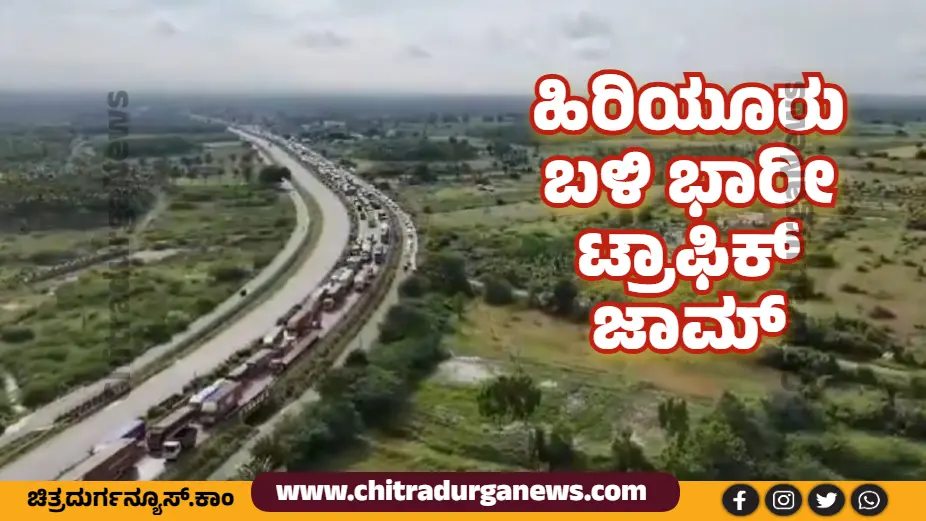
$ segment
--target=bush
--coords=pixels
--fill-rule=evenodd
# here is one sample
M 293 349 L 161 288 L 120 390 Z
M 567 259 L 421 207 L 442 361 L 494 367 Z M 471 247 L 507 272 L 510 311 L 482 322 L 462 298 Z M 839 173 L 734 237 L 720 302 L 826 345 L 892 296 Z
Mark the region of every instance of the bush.
M 499 306 L 508 305 L 514 301 L 514 297 L 513 288 L 507 282 L 496 277 L 488 277 L 484 282 L 484 298 L 485 302 L 491 305 Z
M 398 289 L 399 295 L 409 298 L 418 298 L 424 295 L 427 290 L 427 283 L 424 277 L 414 274 L 407 278 L 400 284 Z
M 851 294 L 864 294 L 865 291 L 852 284 L 844 283 L 839 286 L 840 291 Z
M 268 185 L 276 185 L 280 183 L 284 180 L 291 180 L 291 173 L 288 168 L 275 165 L 269 165 L 262 168 L 258 176 L 260 183 Z
M 35 338 L 35 334 L 32 329 L 25 327 L 11 327 L 0 330 L 0 339 L 7 343 L 14 344 L 28 342 Z
M 896 314 L 892 311 L 884 307 L 877 305 L 868 313 L 869 317 L 880 320 L 896 318 Z
M 808 253 L 805 259 L 809 267 L 820 268 L 833 268 L 837 266 L 837 264 L 833 256 L 829 253 L 822 252 L 824 253 Z
M 244 268 L 233 266 L 219 266 L 214 268 L 210 271 L 210 275 L 216 282 L 221 283 L 235 282 L 244 280 L 250 275 L 250 271 Z

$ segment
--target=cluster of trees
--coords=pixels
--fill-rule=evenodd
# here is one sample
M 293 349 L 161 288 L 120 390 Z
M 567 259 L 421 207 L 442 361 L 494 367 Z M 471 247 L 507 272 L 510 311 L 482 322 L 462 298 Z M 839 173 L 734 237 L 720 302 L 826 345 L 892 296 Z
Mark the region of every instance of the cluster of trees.
M 0 165 L 6 166 L 26 162 L 34 162 L 60 158 L 66 154 L 69 145 L 65 142 L 49 142 L 33 135 L 7 135 L 0 136 Z
M 275 165 L 266 165 L 259 171 L 258 178 L 259 182 L 266 185 L 277 185 L 285 180 L 291 180 L 292 175 L 290 170 L 286 167 Z
M 502 125 L 480 126 L 475 126 L 467 129 L 467 134 L 476 137 L 492 141 L 496 141 L 529 146 L 535 145 L 538 141 L 539 137 L 528 124 L 525 115 L 523 123 L 515 123 Z
M 683 480 L 822 480 L 845 479 L 920 479 L 925 474 L 921 467 L 910 476 L 911 468 L 883 464 L 891 457 L 867 456 L 859 452 L 836 430 L 832 429 L 834 417 L 841 411 L 827 408 L 803 392 L 782 391 L 757 401 L 748 401 L 729 392 L 723 394 L 705 414 L 694 417 L 686 400 L 671 397 L 663 400 L 657 407 L 658 421 L 666 443 L 656 450 L 645 450 L 629 429 L 618 429 L 612 439 L 610 455 L 586 454 L 576 443 L 575 435 L 568 425 L 557 420 L 539 422 L 536 413 L 543 400 L 543 392 L 525 372 L 519 370 L 513 374 L 498 377 L 486 383 L 477 396 L 477 404 L 481 415 L 501 428 L 508 429 L 513 421 L 526 426 L 527 465 L 537 470 L 606 470 L 622 472 L 665 470 Z M 879 420 L 885 420 L 885 415 L 876 415 Z
M 130 136 L 100 143 L 96 146 L 102 155 L 119 147 L 127 152 L 122 154 L 130 158 L 176 156 L 194 153 L 200 149 L 200 145 L 194 141 L 178 135 L 152 135 L 148 136 Z
M 115 164 L 105 163 L 75 175 L 41 176 L 7 175 L 0 178 L 0 228 L 9 231 L 27 231 L 56 228 L 68 229 L 107 226 L 111 223 L 128 223 L 146 212 L 153 204 L 155 199 L 154 190 L 159 186 L 159 182 L 148 168 L 137 168 L 126 163 Z
M 351 354 L 343 367 L 332 369 L 317 386 L 319 399 L 288 420 L 272 434 L 259 440 L 253 449 L 251 462 L 242 469 L 241 478 L 249 479 L 258 472 L 284 467 L 289 470 L 303 470 L 315 467 L 326 458 L 350 446 L 365 428 L 387 428 L 398 414 L 417 381 L 428 374 L 446 355 L 441 338 L 450 330 L 454 309 L 459 309 L 460 302 L 473 294 L 466 279 L 462 258 L 451 256 L 441 256 L 423 264 L 419 273 L 410 277 L 402 285 L 400 302 L 390 309 L 381 328 L 377 344 L 367 353 L 358 351 Z
M 470 160 L 477 158 L 477 150 L 465 140 L 434 140 L 428 139 L 408 140 L 392 139 L 394 140 L 374 141 L 364 142 L 357 151 L 357 156 L 365 159 L 377 161 L 402 161 L 417 162 L 440 161 L 450 162 Z

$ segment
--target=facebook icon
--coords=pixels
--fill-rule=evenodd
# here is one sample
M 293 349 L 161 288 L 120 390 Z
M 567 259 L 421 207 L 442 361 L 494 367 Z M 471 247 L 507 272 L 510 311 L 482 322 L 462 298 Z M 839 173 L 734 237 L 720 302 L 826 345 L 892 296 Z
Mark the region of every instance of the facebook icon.
M 752 514 L 758 507 L 760 502 L 758 492 L 752 487 L 745 484 L 736 484 L 728 488 L 723 495 L 722 502 L 725 509 L 729 513 L 735 516 L 746 516 Z
M 746 498 L 745 499 L 746 494 L 745 490 L 740 490 L 736 492 L 736 495 L 733 500 L 736 505 L 736 511 L 743 511 L 743 503 L 745 502 Z

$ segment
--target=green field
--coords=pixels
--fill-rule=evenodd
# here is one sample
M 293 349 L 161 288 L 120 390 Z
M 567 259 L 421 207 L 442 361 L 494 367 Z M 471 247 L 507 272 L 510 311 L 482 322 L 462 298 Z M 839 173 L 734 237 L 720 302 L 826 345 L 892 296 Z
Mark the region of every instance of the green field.
M 198 176 L 177 166 L 158 166 L 146 161 L 142 167 L 179 169 L 157 193 L 157 201 L 131 231 L 96 228 L 11 234 L 0 236 L 0 256 L 7 285 L 0 293 L 0 368 L 18 384 L 21 404 L 31 408 L 47 402 L 69 389 L 100 378 L 155 345 L 163 343 L 236 292 L 246 282 L 270 262 L 287 241 L 295 224 L 295 211 L 290 197 L 279 189 L 246 181 L 239 171 L 244 168 L 255 168 L 244 164 L 245 149 L 238 143 L 212 149 L 212 159 L 222 170 L 217 176 Z M 129 267 L 99 263 L 55 277 L 27 284 L 13 282 L 24 273 L 92 255 L 110 246 L 130 244 L 133 261 Z M 114 315 L 113 308 L 122 298 L 126 302 Z
M 608 227 L 639 226 L 677 235 L 686 225 L 681 213 L 653 196 L 637 212 L 617 211 L 605 203 L 591 209 L 552 210 L 540 203 L 537 164 L 551 154 L 601 156 L 631 145 L 649 147 L 659 167 L 672 155 L 733 153 L 756 139 L 736 140 L 626 138 L 549 140 L 521 146 L 492 137 L 512 134 L 498 126 L 457 124 L 402 129 L 407 135 L 429 135 L 436 143 L 452 139 L 476 148 L 470 157 L 444 147 L 445 159 L 432 159 L 435 150 L 400 139 L 393 143 L 325 145 L 338 157 L 355 164 L 361 173 L 397 192 L 403 205 L 415 214 L 426 256 L 451 253 L 463 256 L 469 276 L 529 292 L 532 300 L 499 306 L 472 299 L 443 345 L 454 356 L 414 392 L 398 427 L 368 433 L 360 446 L 329 463 L 328 467 L 355 470 L 490 470 L 537 466 L 525 451 L 527 440 L 522 430 L 494 425 L 477 408 L 478 393 L 498 376 L 523 370 L 542 392 L 542 403 L 529 421 L 552 431 L 565 424 L 571 446 L 591 468 L 610 465 L 616 432 L 627 432 L 650 460 L 694 479 L 726 476 L 695 465 L 690 458 L 710 458 L 708 448 L 689 444 L 680 449 L 678 439 L 659 421 L 659 405 L 671 398 L 685 400 L 695 432 L 709 432 L 720 413 L 744 441 L 752 474 L 820 479 L 922 479 L 926 450 L 926 346 L 926 311 L 918 304 L 926 290 L 926 177 L 926 158 L 918 157 L 920 126 L 882 136 L 848 136 L 812 141 L 807 150 L 831 154 L 840 166 L 839 206 L 834 210 L 816 210 L 807 238 L 807 255 L 801 268 L 778 272 L 772 280 L 754 284 L 727 280 L 718 286 L 750 297 L 774 286 L 787 288 L 810 333 L 794 332 L 751 355 L 600 355 L 590 349 L 583 304 L 606 299 L 626 300 L 619 283 L 576 281 L 572 274 L 572 243 L 576 232 L 588 226 Z M 741 405 L 779 437 L 765 445 L 788 447 L 784 453 L 767 453 L 730 418 Z M 565 283 L 576 292 L 576 316 L 562 316 L 532 301 L 537 296 L 554 292 Z M 793 400 L 814 418 L 792 426 L 779 417 L 778 407 Z M 757 210 L 771 220 L 777 214 L 757 207 L 744 210 L 718 208 L 710 214 L 728 223 Z M 666 300 L 676 303 L 694 298 L 682 288 Z M 740 450 L 731 444 L 722 451 Z

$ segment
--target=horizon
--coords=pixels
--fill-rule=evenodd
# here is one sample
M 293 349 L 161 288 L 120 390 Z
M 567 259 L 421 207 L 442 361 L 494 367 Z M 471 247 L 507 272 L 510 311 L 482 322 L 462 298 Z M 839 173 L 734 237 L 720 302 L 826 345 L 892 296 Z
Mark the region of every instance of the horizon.
M 421 0 L 395 0 L 387 4 L 365 0 L 187 0 L 90 0 L 80 3 L 58 0 L 7 0 L 0 5 L 0 71 L 0 88 L 15 90 L 103 89 L 116 84 L 123 90 L 209 94 L 249 92 L 284 93 L 382 93 L 513 94 L 530 91 L 539 75 L 554 72 L 571 79 L 584 79 L 601 68 L 620 68 L 641 81 L 680 79 L 683 70 L 701 71 L 713 82 L 725 85 L 796 77 L 796 71 L 824 71 L 826 78 L 853 92 L 907 95 L 926 94 L 926 41 L 919 21 L 926 19 L 926 4 L 909 0 L 886 0 L 875 7 L 863 0 L 820 0 L 801 6 L 803 21 L 797 23 L 788 11 L 772 4 L 731 0 L 703 0 L 696 5 L 678 0 L 639 3 L 586 0 L 565 4 L 551 0 L 473 0 L 463 3 L 426 3 Z
M 124 88 L 78 89 L 18 89 L 0 88 L 0 96 L 44 96 L 55 95 L 69 97 L 95 96 L 109 92 L 126 91 L 132 96 L 140 96 L 151 98 L 201 97 L 216 96 L 234 98 L 270 98 L 293 99 L 318 97 L 323 98 L 358 98 L 377 99 L 426 97 L 431 98 L 523 98 L 530 99 L 534 98 L 533 92 L 524 93 L 504 92 L 452 92 L 430 91 L 366 91 L 362 90 L 346 92 L 301 90 L 258 91 L 238 90 L 181 90 L 159 91 Z M 921 99 L 926 100 L 926 93 L 919 94 L 864 92 L 847 91 L 847 96 L 851 98 Z

